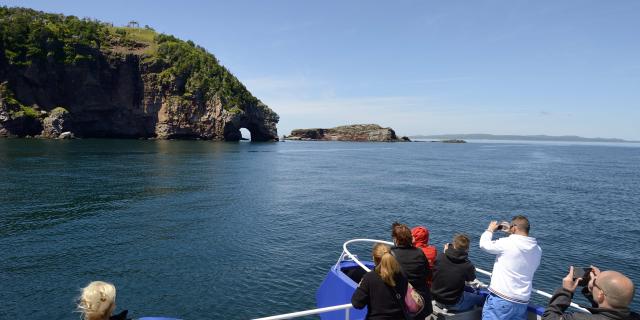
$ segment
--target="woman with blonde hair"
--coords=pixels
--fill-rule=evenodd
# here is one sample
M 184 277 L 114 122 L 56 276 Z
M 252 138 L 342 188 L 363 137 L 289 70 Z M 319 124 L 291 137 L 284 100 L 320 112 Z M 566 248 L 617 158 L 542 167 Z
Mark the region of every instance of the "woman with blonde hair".
M 83 288 L 80 295 L 77 308 L 80 313 L 83 320 L 115 320 L 126 319 L 127 314 L 127 310 L 126 310 L 115 316 L 111 316 L 116 306 L 115 300 L 116 298 L 116 290 L 114 285 L 110 283 L 101 281 L 93 281 Z
M 400 265 L 392 255 L 389 246 L 379 243 L 374 245 L 372 254 L 375 266 L 374 270 L 369 272 L 364 275 L 353 295 L 351 301 L 355 309 L 362 309 L 368 307 L 366 318 L 368 320 L 391 320 L 404 319 L 403 305 L 408 285 L 407 279 L 403 276 Z

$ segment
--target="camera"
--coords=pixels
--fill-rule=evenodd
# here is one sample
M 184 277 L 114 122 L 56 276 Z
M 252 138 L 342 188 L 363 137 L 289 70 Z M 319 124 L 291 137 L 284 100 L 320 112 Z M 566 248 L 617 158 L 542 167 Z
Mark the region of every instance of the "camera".
M 496 230 L 500 231 L 504 231 L 505 232 L 509 231 L 510 227 L 511 227 L 510 223 L 506 221 L 501 221 Z

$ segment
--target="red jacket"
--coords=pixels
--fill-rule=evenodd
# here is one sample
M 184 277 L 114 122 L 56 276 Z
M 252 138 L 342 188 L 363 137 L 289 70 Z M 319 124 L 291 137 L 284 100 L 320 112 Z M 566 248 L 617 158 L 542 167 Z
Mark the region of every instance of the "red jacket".
M 427 258 L 430 266 L 433 270 L 433 268 L 437 254 L 437 250 L 435 246 L 428 245 L 429 237 L 429 230 L 425 227 L 419 226 L 412 229 L 413 242 L 414 246 L 421 249 Z

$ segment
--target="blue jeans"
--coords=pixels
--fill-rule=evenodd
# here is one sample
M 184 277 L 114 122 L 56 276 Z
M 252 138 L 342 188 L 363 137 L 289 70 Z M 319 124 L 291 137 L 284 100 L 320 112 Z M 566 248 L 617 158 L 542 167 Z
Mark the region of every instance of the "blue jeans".
M 484 300 L 483 296 L 470 292 L 464 291 L 462 296 L 460 300 L 456 304 L 452 305 L 446 305 L 447 310 L 453 312 L 462 312 L 470 310 L 475 306 L 483 305 L 482 304 Z
M 487 296 L 483 309 L 482 316 L 482 320 L 525 320 L 527 317 L 527 304 L 523 304 L 511 302 L 493 294 Z

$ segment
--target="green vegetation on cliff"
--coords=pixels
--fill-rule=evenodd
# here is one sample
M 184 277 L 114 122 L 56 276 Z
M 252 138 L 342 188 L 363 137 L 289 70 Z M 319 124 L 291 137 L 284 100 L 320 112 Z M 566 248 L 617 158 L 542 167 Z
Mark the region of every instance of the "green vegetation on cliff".
M 154 40 L 157 45 L 157 50 L 154 55 L 148 58 L 155 59 L 170 67 L 166 68 L 160 75 L 160 79 L 166 84 L 173 83 L 175 79 L 186 79 L 183 86 L 176 89 L 187 98 L 194 97 L 208 99 L 216 94 L 227 100 L 224 106 L 241 108 L 246 103 L 255 104 L 259 101 L 225 68 L 218 63 L 217 59 L 203 48 L 195 45 L 190 41 L 182 41 L 170 35 L 158 34 Z
M 59 106 L 51 110 L 50 114 L 54 115 L 57 114 L 61 114 L 68 113 L 68 110 L 66 108 Z
M 0 84 L 0 96 L 2 99 L 2 103 L 6 104 L 7 109 L 12 117 L 16 118 L 23 117 L 34 118 L 38 118 L 39 114 L 38 111 L 31 107 L 25 105 L 19 102 L 15 97 L 12 91 L 7 86 L 6 82 Z
M 99 60 L 102 56 L 115 56 L 125 54 L 138 55 L 142 64 L 156 67 L 161 85 L 171 87 L 183 101 L 208 100 L 217 95 L 227 110 L 234 108 L 244 110 L 246 105 L 256 105 L 259 101 L 226 68 L 220 65 L 217 59 L 203 48 L 190 41 L 183 41 L 172 36 L 158 33 L 148 26 L 140 28 L 136 22 L 132 22 L 126 27 L 118 27 L 91 19 L 45 13 L 29 9 L 0 7 L 0 65 L 6 65 L 11 68 L 25 68 L 33 64 L 73 64 L 92 63 Z
M 94 20 L 80 19 L 74 16 L 66 16 L 54 14 L 48 14 L 28 9 L 0 7 L 0 29 L 2 54 L 10 65 L 26 66 L 39 61 L 52 61 L 72 63 L 91 58 L 94 51 L 101 48 L 108 35 L 108 30 L 100 23 Z

